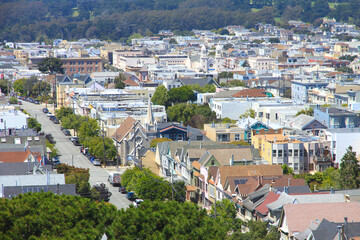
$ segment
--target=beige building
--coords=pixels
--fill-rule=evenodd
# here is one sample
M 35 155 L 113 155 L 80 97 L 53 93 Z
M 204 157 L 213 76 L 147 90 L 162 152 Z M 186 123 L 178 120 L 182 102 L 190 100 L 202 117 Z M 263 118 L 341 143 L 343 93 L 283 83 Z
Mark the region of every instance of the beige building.
M 214 123 L 210 124 L 204 124 L 204 130 L 206 131 L 206 135 L 210 140 L 214 141 L 223 142 L 227 142 L 227 143 L 235 141 L 245 140 L 245 133 L 244 129 L 240 128 L 235 125 L 227 124 L 217 124 Z

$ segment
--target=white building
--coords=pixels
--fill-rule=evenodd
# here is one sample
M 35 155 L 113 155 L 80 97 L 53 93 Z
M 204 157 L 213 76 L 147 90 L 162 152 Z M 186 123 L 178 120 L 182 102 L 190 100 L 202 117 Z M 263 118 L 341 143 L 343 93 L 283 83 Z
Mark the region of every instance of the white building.
M 352 145 L 352 150 L 356 152 L 358 156 L 360 152 L 360 128 L 339 128 L 337 129 L 329 129 L 325 130 L 326 139 L 331 142 L 330 149 L 334 159 L 334 163 L 338 164 L 339 167 L 342 158 L 346 152 L 347 148 Z

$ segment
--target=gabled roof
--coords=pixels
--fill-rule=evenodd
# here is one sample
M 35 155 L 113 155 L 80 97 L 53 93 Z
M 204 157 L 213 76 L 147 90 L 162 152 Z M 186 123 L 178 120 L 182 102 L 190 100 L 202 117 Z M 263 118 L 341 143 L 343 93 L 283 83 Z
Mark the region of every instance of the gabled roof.
M 280 197 L 280 194 L 277 194 L 271 191 L 270 191 L 268 195 L 267 195 L 265 199 L 259 206 L 254 209 L 261 214 L 266 216 L 269 210 L 269 209 L 266 205 L 275 201 Z
M 6 163 L 15 162 L 25 162 L 32 153 L 27 148 L 27 151 L 23 151 L 9 152 L 1 152 L 0 157 L 0 162 Z
M 227 177 L 232 176 L 244 176 L 248 177 L 257 176 L 278 176 L 283 175 L 282 169 L 280 165 L 240 165 L 238 166 L 222 166 L 218 167 L 218 174 L 220 174 L 221 179 L 221 183 L 224 187 L 225 186 L 225 182 Z
M 219 85 L 216 81 L 209 77 L 205 78 L 193 79 L 178 79 L 182 84 L 183 85 L 194 85 L 198 84 L 200 87 L 204 87 L 204 86 L 209 84 L 211 85 L 213 84 L 219 87 Z
M 300 114 L 300 115 L 288 120 L 287 125 L 291 127 L 299 130 L 303 130 L 308 126 L 313 123 L 316 122 L 316 125 L 319 125 L 318 129 L 319 128 L 327 128 L 326 125 L 323 124 L 314 117 L 308 115 L 302 114 Z
M 129 116 L 125 119 L 125 120 L 115 132 L 112 136 L 112 137 L 118 141 L 121 141 L 133 128 L 137 121 L 133 118 Z
M 344 202 L 340 203 L 315 203 L 293 204 L 288 204 L 284 205 L 282 218 L 280 222 L 280 226 L 283 226 L 283 224 L 287 224 L 288 231 L 290 236 L 295 233 L 299 233 L 305 231 L 313 221 L 320 221 L 324 218 L 332 222 L 342 222 L 346 216 L 349 222 L 360 222 L 360 206 L 359 202 Z M 286 223 L 282 221 L 286 217 Z
M 238 98 L 245 98 L 250 97 L 248 98 L 259 97 L 267 97 L 267 96 L 264 89 L 244 89 L 232 95 L 233 97 Z
M 170 126 L 160 129 L 158 127 L 158 131 L 161 133 L 162 132 L 168 131 L 172 129 L 176 129 L 182 131 L 187 132 L 187 131 L 186 127 L 183 127 L 179 125 L 170 125 Z

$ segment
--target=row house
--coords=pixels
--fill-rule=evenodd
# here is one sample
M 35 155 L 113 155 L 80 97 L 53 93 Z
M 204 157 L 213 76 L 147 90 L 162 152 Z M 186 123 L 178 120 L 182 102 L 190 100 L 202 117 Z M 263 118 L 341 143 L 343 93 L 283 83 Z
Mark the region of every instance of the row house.
M 322 171 L 331 166 L 333 162 L 330 152 L 330 143 L 327 141 L 315 136 L 311 136 L 301 135 L 297 136 L 291 135 L 286 135 L 284 131 L 282 129 L 278 130 L 267 130 L 253 131 L 252 140 L 252 144 L 255 148 L 259 149 L 260 155 L 263 158 L 270 164 L 275 165 L 281 165 L 285 164 L 293 169 L 295 173 L 299 173 L 317 171 Z

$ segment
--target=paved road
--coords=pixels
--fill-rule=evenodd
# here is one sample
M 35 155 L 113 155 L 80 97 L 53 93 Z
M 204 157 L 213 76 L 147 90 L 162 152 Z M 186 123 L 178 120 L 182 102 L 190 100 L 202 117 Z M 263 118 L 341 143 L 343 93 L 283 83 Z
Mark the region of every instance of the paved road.
M 61 155 L 59 159 L 61 163 L 64 163 L 70 165 L 74 165 L 75 167 L 88 168 L 90 169 L 90 183 L 92 187 L 95 184 L 103 181 L 112 193 L 112 195 L 110 199 L 110 203 L 114 204 L 118 208 L 125 208 L 129 206 L 131 202 L 125 198 L 125 194 L 118 193 L 118 187 L 113 187 L 108 183 L 107 179 L 110 171 L 115 171 L 114 167 L 105 169 L 101 167 L 97 166 L 93 166 L 89 160 L 82 154 L 80 152 L 80 147 L 73 145 L 68 136 L 66 136 L 61 132 L 59 124 L 53 124 L 48 118 L 42 111 L 43 105 L 37 105 L 23 101 L 23 107 L 31 116 L 36 118 L 38 122 L 42 125 L 42 130 L 46 133 L 51 133 L 56 141 L 56 147 Z M 48 106 L 49 111 L 53 111 L 53 108 Z

